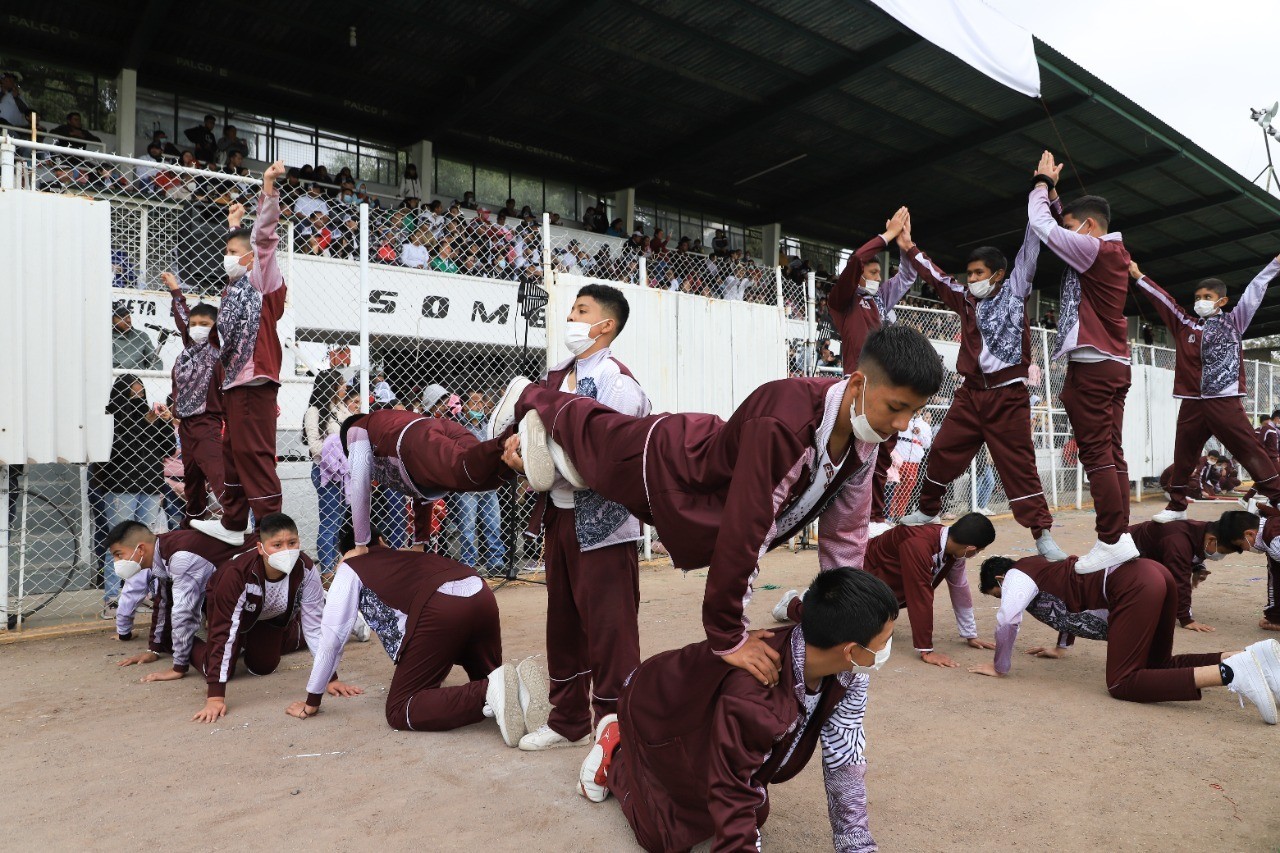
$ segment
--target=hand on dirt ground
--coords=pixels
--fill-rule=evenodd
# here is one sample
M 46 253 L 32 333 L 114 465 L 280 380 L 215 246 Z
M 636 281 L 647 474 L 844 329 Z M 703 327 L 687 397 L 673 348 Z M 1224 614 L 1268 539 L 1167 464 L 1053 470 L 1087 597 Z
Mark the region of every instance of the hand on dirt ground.
M 767 687 L 772 687 L 778 683 L 781 658 L 777 651 L 764 642 L 762 638 L 773 637 L 773 632 L 765 630 L 751 634 L 743 646 L 733 653 L 722 655 L 721 659 L 728 664 L 745 670 Z
M 1216 629 L 1212 626 L 1195 621 L 1193 621 L 1181 626 L 1181 627 L 1188 630 L 1205 633 L 1214 632 Z
M 362 694 L 364 693 L 363 689 L 357 686 L 345 683 L 335 680 L 328 684 L 326 691 L 329 695 L 337 697 L 350 697 Z
M 151 673 L 141 678 L 139 683 L 146 683 L 166 681 L 174 681 L 182 679 L 186 673 L 176 671 L 170 669 L 168 670 Z
M 1066 650 L 1054 647 L 1037 647 L 1027 650 L 1026 654 L 1038 657 L 1052 659 L 1060 659 L 1065 656 Z
M 988 663 L 969 667 L 968 672 L 981 675 L 993 677 L 1004 677 L 995 668 L 993 664 Z
M 311 706 L 303 701 L 295 701 L 287 707 L 285 713 L 293 717 L 300 719 L 306 719 L 316 716 L 320 711 L 319 706 Z
M 154 653 L 149 651 L 145 651 L 122 660 L 117 665 L 121 667 L 139 664 L 153 663 L 160 657 Z
M 518 435 L 511 435 L 504 443 L 504 447 L 502 457 L 502 461 L 513 470 L 519 473 L 525 473 L 525 468 L 523 460 L 519 452 L 520 448 L 520 440 Z
M 920 657 L 923 662 L 939 667 L 950 668 L 958 667 L 958 664 L 948 656 L 940 652 L 931 651 L 921 653 Z
M 192 721 L 207 723 L 211 723 L 226 715 L 227 711 L 227 707 L 224 699 L 220 697 L 208 697 L 204 707 L 192 717 Z
M 977 638 L 967 638 L 966 643 L 969 647 L 979 649 L 994 650 L 996 647 L 994 642 L 984 640 Z

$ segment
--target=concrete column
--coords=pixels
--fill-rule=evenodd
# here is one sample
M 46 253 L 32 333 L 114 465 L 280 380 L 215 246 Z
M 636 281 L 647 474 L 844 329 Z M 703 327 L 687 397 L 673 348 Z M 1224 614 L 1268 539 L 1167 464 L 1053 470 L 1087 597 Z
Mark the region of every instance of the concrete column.
M 631 187 L 618 191 L 614 194 L 615 208 L 615 217 L 621 217 L 624 222 L 624 230 L 629 236 L 635 229 L 635 187 Z
M 422 202 L 424 206 L 434 195 L 433 181 L 434 177 L 433 146 L 431 140 L 421 140 L 408 147 L 408 162 L 414 163 L 417 167 L 422 188 L 423 197 Z
M 761 226 L 762 238 L 761 242 L 763 255 L 761 260 L 770 266 L 777 265 L 782 237 L 782 223 L 768 223 Z
M 120 71 L 117 81 L 118 92 L 117 125 L 117 153 L 122 156 L 131 157 L 136 156 L 137 105 L 137 70 L 126 68 Z

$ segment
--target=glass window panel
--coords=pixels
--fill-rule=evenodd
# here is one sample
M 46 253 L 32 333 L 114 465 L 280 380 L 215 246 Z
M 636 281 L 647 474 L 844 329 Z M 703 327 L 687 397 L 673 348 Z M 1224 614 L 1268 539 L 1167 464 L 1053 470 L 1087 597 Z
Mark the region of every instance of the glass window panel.
M 490 167 L 477 165 L 475 176 L 476 184 L 475 188 L 476 198 L 478 203 L 493 210 L 499 209 L 504 204 L 510 190 L 510 184 L 509 173 L 504 169 L 497 169 Z
M 559 213 L 563 220 L 572 221 L 577 220 L 575 189 L 574 184 L 557 181 L 547 180 L 545 184 L 546 200 L 546 207 L 548 212 Z
M 455 198 L 460 199 L 465 192 L 473 189 L 473 168 L 471 163 L 462 161 L 443 158 L 436 158 L 436 192 L 448 201 Z
M 513 173 L 511 177 L 512 195 L 515 201 L 517 211 L 527 204 L 535 214 L 539 214 L 544 210 L 543 189 L 543 180 L 538 177 Z

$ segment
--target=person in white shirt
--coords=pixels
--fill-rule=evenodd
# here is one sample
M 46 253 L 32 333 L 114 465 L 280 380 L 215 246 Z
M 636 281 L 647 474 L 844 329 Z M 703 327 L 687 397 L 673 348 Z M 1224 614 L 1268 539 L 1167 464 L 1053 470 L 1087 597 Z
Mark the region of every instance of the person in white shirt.
M 403 175 L 398 194 L 399 199 L 412 198 L 422 199 L 422 189 L 418 171 L 416 164 L 408 164 Z
M 303 222 L 308 222 L 314 213 L 322 213 L 327 218 L 330 214 L 330 209 L 319 184 L 314 182 L 309 185 L 306 193 L 298 198 L 294 205 L 294 212 L 297 219 Z
M 917 414 L 911 420 L 907 428 L 899 433 L 896 449 L 902 460 L 899 469 L 900 481 L 894 492 L 894 499 L 888 514 L 893 517 L 900 518 L 905 514 L 912 497 L 919 474 L 920 468 L 933 441 L 933 429 L 924 415 Z
M 430 237 L 429 227 L 425 223 L 414 230 L 410 236 L 409 241 L 404 244 L 401 251 L 401 265 L 408 267 L 422 269 L 426 269 L 430 259 L 430 255 L 427 244 Z

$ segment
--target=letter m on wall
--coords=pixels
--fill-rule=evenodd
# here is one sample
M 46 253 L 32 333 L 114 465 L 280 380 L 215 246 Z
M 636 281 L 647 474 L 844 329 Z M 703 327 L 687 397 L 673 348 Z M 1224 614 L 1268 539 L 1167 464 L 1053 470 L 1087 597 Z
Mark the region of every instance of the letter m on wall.
M 491 323 L 496 322 L 500 324 L 506 324 L 508 320 L 510 306 L 506 304 L 502 304 L 490 315 L 482 301 L 476 300 L 473 304 L 473 308 L 471 318 L 472 322 L 479 321 L 485 323 Z

